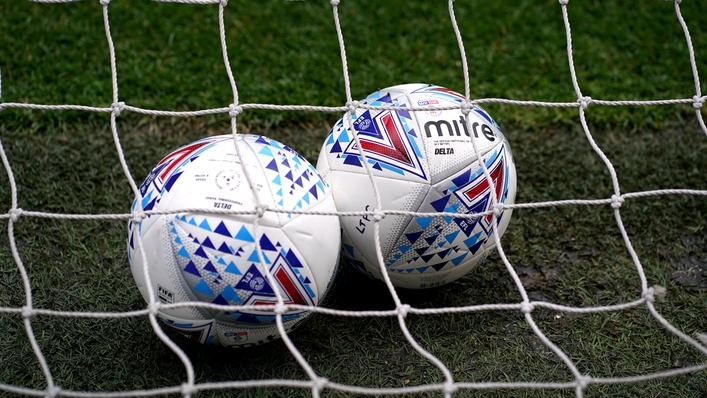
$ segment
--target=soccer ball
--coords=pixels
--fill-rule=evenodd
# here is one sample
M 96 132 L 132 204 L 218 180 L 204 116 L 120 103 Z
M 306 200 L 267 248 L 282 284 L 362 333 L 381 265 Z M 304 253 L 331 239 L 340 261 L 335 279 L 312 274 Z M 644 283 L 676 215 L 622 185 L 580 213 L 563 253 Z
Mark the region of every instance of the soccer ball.
M 206 138 L 177 149 L 159 162 L 140 187 L 140 197 L 132 203 L 132 210 L 175 212 L 163 215 L 149 215 L 140 222 L 130 221 L 128 225 L 128 253 L 132 274 L 146 302 L 149 298 L 143 269 L 146 262 L 155 299 L 164 304 L 195 302 L 249 306 L 246 310 L 232 312 L 209 308 L 185 307 L 169 309 L 160 308 L 158 318 L 177 332 L 203 344 L 239 347 L 257 345 L 279 338 L 274 311 L 257 309 L 259 305 L 277 304 L 276 291 L 280 293 L 285 303 L 314 306 L 321 301 L 333 279 L 338 262 L 340 239 L 340 227 L 338 217 L 265 211 L 254 229 L 255 215 L 221 214 L 208 213 L 208 209 L 253 211 L 256 207 L 256 193 L 262 203 L 270 208 L 288 210 L 336 211 L 329 187 L 310 163 L 292 149 L 268 137 L 253 135 L 225 135 Z M 308 315 L 306 310 L 292 310 L 282 315 L 288 333 Z M 256 190 L 252 191 L 244 173 L 246 167 Z M 138 235 L 142 238 L 145 258 L 141 255 L 137 241 Z M 275 280 L 274 286 L 268 282 L 266 269 Z M 239 146 L 242 162 L 237 155 L 235 144 Z
M 494 224 L 492 215 L 475 218 L 455 218 L 456 214 L 481 213 L 492 209 L 492 190 L 500 203 L 513 204 L 516 191 L 516 172 L 509 144 L 498 125 L 482 108 L 474 105 L 467 117 L 462 113 L 460 104 L 466 99 L 461 95 L 443 87 L 424 84 L 406 84 L 383 89 L 368 96 L 361 104 L 375 106 L 394 106 L 401 109 L 395 111 L 358 109 L 349 122 L 342 117 L 332 129 L 320 152 L 316 168 L 331 186 L 338 212 L 374 211 L 376 201 L 373 187 L 364 162 L 368 162 L 382 202 L 382 210 L 449 214 L 436 217 L 421 216 L 389 215 L 380 220 L 380 242 L 384 266 L 394 286 L 415 289 L 429 288 L 449 283 L 463 276 L 482 262 L 496 244 L 492 235 L 494 228 L 502 235 L 507 228 L 511 215 L 511 210 L 502 211 Z M 342 252 L 345 259 L 359 270 L 376 279 L 383 279 L 375 248 L 373 220 L 371 216 L 356 217 L 342 216 Z M 481 168 L 479 156 L 488 170 L 494 186 L 489 184 Z M 430 107 L 425 111 L 407 111 L 405 107 Z M 452 105 L 460 108 L 452 110 L 440 110 L 435 108 Z M 480 155 L 475 154 L 472 138 L 476 140 Z M 358 137 L 360 149 L 353 135 L 354 131 Z

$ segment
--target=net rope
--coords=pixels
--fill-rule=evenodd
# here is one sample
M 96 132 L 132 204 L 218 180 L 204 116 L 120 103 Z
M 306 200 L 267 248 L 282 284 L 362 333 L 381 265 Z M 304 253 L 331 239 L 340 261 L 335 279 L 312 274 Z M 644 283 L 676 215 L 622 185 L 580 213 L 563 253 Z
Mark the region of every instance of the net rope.
M 681 0 L 673 0 L 675 13 L 685 35 L 695 90 L 693 98 L 635 101 L 618 101 L 595 99 L 583 95 L 575 71 L 568 6 L 569 0 L 559 0 L 565 30 L 570 74 L 577 100 L 573 102 L 549 102 L 486 98 L 472 99 L 466 53 L 454 10 L 455 0 L 448 0 L 449 15 L 460 51 L 466 101 L 456 107 L 437 107 L 441 109 L 459 109 L 467 115 L 475 104 L 576 108 L 587 140 L 610 174 L 613 190 L 612 197 L 592 200 L 579 199 L 509 204 L 501 204 L 492 189 L 492 210 L 482 213 L 454 216 L 471 218 L 492 215 L 494 222 L 503 210 L 580 205 L 603 206 L 610 205 L 618 228 L 641 282 L 640 299 L 617 305 L 586 307 L 575 307 L 531 300 L 517 273 L 504 252 L 497 229 L 492 231 L 498 252 L 522 299 L 519 303 L 487 304 L 442 308 L 415 308 L 401 302 L 386 272 L 382 272 L 396 309 L 383 311 L 348 311 L 283 303 L 283 296 L 275 289 L 278 303 L 261 307 L 276 312 L 276 324 L 285 345 L 310 380 L 274 379 L 196 383 L 193 363 L 188 356 L 159 326 L 157 315 L 160 308 L 197 307 L 233 311 L 248 307 L 228 306 L 199 302 L 164 304 L 158 302 L 145 265 L 143 269 L 150 299 L 144 309 L 124 312 L 80 312 L 35 308 L 27 269 L 19 253 L 13 227 L 20 217 L 46 218 L 72 220 L 142 220 L 149 214 L 168 214 L 160 211 L 138 211 L 120 214 L 69 214 L 32 211 L 19 208 L 17 185 L 8 157 L 0 140 L 0 156 L 7 174 L 11 191 L 11 208 L 0 219 L 7 219 L 10 248 L 24 285 L 25 305 L 21 307 L 0 307 L 0 313 L 21 314 L 27 337 L 46 381 L 46 389 L 35 389 L 0 383 L 0 391 L 52 398 L 62 396 L 91 397 L 142 397 L 176 393 L 188 398 L 200 391 L 262 387 L 290 387 L 308 389 L 315 398 L 325 389 L 358 394 L 409 394 L 437 391 L 448 397 L 462 389 L 480 390 L 508 388 L 519 389 L 571 389 L 581 398 L 589 385 L 632 383 L 694 373 L 707 369 L 706 357 L 701 357 L 704 363 L 642 375 L 602 378 L 582 373 L 571 358 L 548 337 L 535 322 L 532 313 L 537 307 L 567 313 L 583 314 L 617 311 L 644 306 L 662 327 L 707 357 L 707 334 L 698 333 L 694 338 L 682 332 L 663 317 L 653 303 L 667 294 L 663 286 L 649 286 L 640 260 L 625 229 L 620 210 L 626 200 L 651 196 L 672 195 L 707 196 L 706 190 L 667 189 L 622 193 L 613 165 L 595 142 L 586 119 L 586 112 L 590 105 L 611 106 L 648 106 L 692 104 L 701 130 L 707 135 L 707 127 L 699 110 L 707 98 L 702 95 L 694 50 L 688 27 L 681 13 Z M 168 387 L 128 391 L 79 391 L 64 389 L 55 383 L 52 372 L 33 332 L 31 319 L 37 316 L 113 319 L 147 316 L 154 332 L 177 356 L 184 365 L 186 377 L 182 384 Z M 564 382 L 456 382 L 448 367 L 416 341 L 405 324 L 407 315 L 470 313 L 483 311 L 520 311 L 535 335 L 564 363 L 575 379 Z M 434 365 L 444 376 L 444 383 L 394 388 L 373 388 L 337 383 L 320 376 L 286 334 L 282 315 L 290 310 L 308 310 L 315 313 L 346 317 L 395 317 L 405 338 L 417 353 Z M 233 102 L 225 107 L 192 111 L 170 111 L 138 108 L 120 101 L 115 49 L 109 21 L 110 0 L 100 0 L 111 67 L 112 105 L 106 108 L 82 105 L 58 105 L 0 102 L 0 109 L 13 108 L 56 111 L 69 110 L 110 114 L 110 127 L 121 167 L 135 197 L 139 197 L 139 190 L 124 157 L 116 120 L 122 112 L 171 117 L 190 117 L 228 113 L 231 120 L 231 133 L 236 139 L 238 115 L 252 109 L 346 113 L 349 117 L 358 109 L 396 110 L 396 107 L 363 105 L 352 98 L 345 43 L 339 19 L 340 0 L 330 0 L 340 52 L 346 100 L 344 106 L 287 105 L 240 103 L 237 85 L 230 66 L 223 17 L 229 0 L 158 0 L 164 2 L 218 6 L 218 21 L 223 60 L 233 94 Z M 362 212 L 334 212 L 285 210 L 289 213 L 350 216 L 370 216 L 373 220 L 378 262 L 384 264 L 381 251 L 379 221 L 388 215 L 444 216 L 448 213 L 421 213 L 385 210 Z M 258 205 L 251 211 L 221 211 L 213 209 L 182 209 L 168 213 L 197 211 L 218 214 L 258 214 L 253 228 L 258 228 L 258 219 L 266 212 L 286 212 L 265 206 L 256 196 Z M 369 163 L 361 152 L 374 190 L 378 209 L 383 209 Z M 494 184 L 484 162 L 479 162 L 489 185 Z M 75 0 L 33 0 L 38 3 L 67 3 Z M 142 240 L 138 234 L 137 247 L 145 258 Z M 273 275 L 265 268 L 267 280 L 274 285 Z M 245 167 L 246 180 L 253 187 L 251 176 Z M 429 110 L 429 107 L 408 107 L 407 110 Z M 472 139 L 474 150 L 478 153 L 476 141 Z M 256 240 L 256 253 L 261 252 Z M 351 118 L 346 118 L 351 129 Z M 239 146 L 235 145 L 239 157 Z

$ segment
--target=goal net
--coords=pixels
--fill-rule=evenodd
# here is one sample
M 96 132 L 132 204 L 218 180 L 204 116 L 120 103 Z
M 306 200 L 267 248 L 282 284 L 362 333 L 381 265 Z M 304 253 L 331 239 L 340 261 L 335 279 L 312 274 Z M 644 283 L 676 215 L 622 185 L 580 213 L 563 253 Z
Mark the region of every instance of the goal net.
M 674 1 L 675 21 L 683 30 L 694 86 L 694 96 L 687 98 L 648 100 L 608 100 L 586 96 L 576 72 L 570 18 L 572 7 L 569 0 L 559 0 L 556 11 L 563 21 L 569 74 L 577 101 L 551 102 L 497 98 L 474 98 L 470 80 L 472 69 L 455 13 L 455 0 L 447 3 L 449 18 L 461 56 L 457 64 L 462 73 L 465 101 L 459 106 L 462 111 L 476 104 L 499 104 L 509 107 L 548 107 L 574 109 L 590 151 L 609 175 L 613 192 L 607 197 L 592 199 L 585 198 L 495 205 L 494 211 L 477 215 L 496 217 L 501 210 L 548 209 L 568 207 L 594 208 L 610 213 L 634 268 L 636 291 L 628 294 L 619 304 L 571 306 L 542 299 L 528 291 L 527 282 L 532 273 L 509 257 L 503 240 L 494 232 L 501 268 L 512 281 L 521 301 L 432 308 L 407 304 L 388 280 L 386 284 L 394 308 L 388 310 L 335 309 L 324 306 L 312 308 L 311 312 L 322 316 L 355 319 L 375 317 L 394 320 L 391 324 L 399 329 L 401 340 L 389 343 L 408 353 L 414 353 L 432 369 L 442 375 L 441 381 L 416 385 L 403 384 L 398 387 L 345 384 L 328 378 L 312 363 L 313 353 L 304 351 L 284 330 L 283 318 L 288 306 L 273 306 L 284 345 L 306 377 L 242 379 L 215 381 L 199 381 L 199 370 L 194 364 L 195 349 L 185 347 L 162 329 L 157 319 L 158 310 L 178 304 L 160 304 L 155 294 L 144 308 L 127 311 L 74 311 L 36 306 L 33 297 L 35 290 L 51 288 L 31 278 L 30 268 L 42 265 L 28 263 L 19 247 L 32 244 L 16 239 L 15 226 L 22 219 L 32 219 L 65 221 L 140 220 L 151 212 L 78 214 L 70 212 L 47 212 L 19 206 L 22 193 L 14 176 L 13 160 L 3 147 L 11 137 L 1 137 L 0 154 L 7 176 L 11 200 L 9 211 L 0 216 L 6 220 L 9 251 L 16 267 L 2 266 L 3 273 L 18 273 L 22 285 L 8 291 L 23 293 L 22 306 L 8 305 L 12 300 L 0 292 L 0 315 L 19 317 L 34 358 L 27 362 L 39 364 L 33 372 L 45 381 L 46 388 L 34 388 L 0 379 L 0 391 L 22 395 L 51 397 L 64 396 L 99 397 L 180 395 L 186 397 L 214 390 L 246 390 L 252 388 L 291 388 L 303 394 L 316 397 L 331 392 L 371 395 L 407 395 L 421 393 L 442 393 L 445 397 L 482 390 L 518 389 L 523 390 L 560 390 L 582 398 L 592 386 L 636 383 L 701 373 L 707 369 L 707 333 L 685 333 L 681 325 L 663 316 L 655 303 L 671 293 L 664 287 L 650 280 L 622 216 L 622 206 L 629 202 L 648 197 L 705 197 L 707 190 L 678 188 L 651 190 L 624 191 L 620 185 L 615 166 L 596 141 L 587 119 L 593 107 L 693 106 L 699 128 L 707 136 L 707 129 L 700 111 L 707 97 L 702 94 L 696 59 L 690 32 L 681 12 L 681 0 Z M 155 335 L 179 359 L 184 375 L 179 381 L 166 381 L 159 387 L 134 390 L 107 389 L 90 391 L 72 389 L 56 381 L 52 357 L 58 353 L 41 346 L 35 326 L 39 319 L 68 318 L 82 320 L 148 319 Z M 563 381 L 490 380 L 481 375 L 473 380 L 456 376 L 459 367 L 437 356 L 433 336 L 422 339 L 419 332 L 411 332 L 411 318 L 471 315 L 488 312 L 514 313 L 539 343 L 534 349 L 551 355 L 570 377 Z M 259 110 L 290 112 L 327 112 L 337 114 L 352 114 L 361 109 L 376 109 L 353 99 L 351 86 L 357 83 L 350 78 L 345 37 L 340 23 L 347 1 L 330 0 L 333 22 L 339 47 L 341 71 L 345 96 L 339 106 L 266 104 L 243 101 L 239 95 L 238 84 L 231 67 L 225 15 L 230 7 L 227 0 L 163 0 L 159 1 L 214 7 L 217 17 L 222 58 L 209 61 L 224 63 L 233 101 L 218 108 L 185 111 L 149 109 L 132 105 L 120 96 L 121 80 L 116 67 L 122 61 L 116 54 L 116 45 L 111 28 L 111 0 L 95 0 L 96 6 L 101 8 L 111 72 L 112 102 L 110 108 L 87 104 L 46 104 L 0 102 L 0 110 L 15 109 L 52 112 L 71 111 L 108 115 L 118 163 L 135 197 L 140 197 L 137 182 L 124 154 L 119 116 L 129 113 L 160 117 L 194 118 L 212 115 L 229 115 L 232 135 L 239 134 L 239 118 L 248 112 Z M 597 376 L 590 366 L 581 365 L 543 326 L 548 315 L 555 318 L 624 312 L 641 308 L 655 321 L 655 330 L 689 346 L 694 353 L 690 363 L 658 371 L 609 377 Z M 360 213 L 374 221 L 374 228 L 387 211 Z M 36 3 L 67 3 L 73 0 L 35 0 Z M 480 330 L 457 330 L 453 333 L 485 333 Z M 82 242 L 72 242 L 70 246 L 82 251 Z M 546 258 L 546 265 L 551 272 L 554 258 Z M 79 350 L 83 347 L 65 346 L 62 350 Z M 9 328 L 0 324 L 0 331 L 6 334 Z M 703 308 L 700 318 L 707 316 L 707 308 Z M 490 181 L 489 171 L 483 168 L 486 178 Z M 2 97 L 2 83 L 0 79 L 0 101 Z M 264 207 L 252 211 L 269 211 Z M 51 250 L 39 247 L 31 250 Z

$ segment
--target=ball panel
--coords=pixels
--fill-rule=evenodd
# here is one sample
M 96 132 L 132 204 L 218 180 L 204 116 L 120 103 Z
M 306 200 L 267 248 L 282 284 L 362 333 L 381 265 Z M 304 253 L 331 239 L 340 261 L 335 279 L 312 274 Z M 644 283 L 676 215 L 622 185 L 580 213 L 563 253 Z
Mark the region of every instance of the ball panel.
M 331 174 L 333 194 L 338 211 L 351 212 L 374 211 L 376 204 L 373 188 L 368 175 L 352 174 L 333 170 Z M 399 180 L 376 177 L 376 184 L 382 201 L 385 205 L 384 210 L 416 211 L 430 186 L 405 180 Z M 356 246 L 370 248 L 370 250 L 363 250 L 364 255 L 372 263 L 377 263 L 374 248 L 374 233 L 372 216 L 343 216 L 341 220 L 342 228 L 349 231 L 349 235 Z M 385 257 L 392 249 L 398 236 L 411 220 L 410 216 L 388 214 L 379 222 L 382 252 Z

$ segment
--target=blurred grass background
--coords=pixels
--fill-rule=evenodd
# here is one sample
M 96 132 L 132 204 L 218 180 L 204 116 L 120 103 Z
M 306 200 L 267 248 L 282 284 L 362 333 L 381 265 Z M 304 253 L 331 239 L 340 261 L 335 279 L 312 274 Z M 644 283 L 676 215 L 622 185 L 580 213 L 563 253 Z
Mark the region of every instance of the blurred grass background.
M 134 106 L 164 110 L 194 110 L 226 106 L 233 101 L 218 40 L 218 7 L 115 0 L 108 7 L 116 49 L 120 100 Z M 345 99 L 338 45 L 329 1 L 231 0 L 225 10 L 229 58 L 243 103 L 342 105 Z M 109 130 L 108 115 L 73 111 L 39 111 L 4 109 L 0 114 L 0 135 L 18 184 L 21 209 L 65 213 L 127 213 L 132 199 Z M 691 98 L 695 93 L 685 39 L 670 1 L 633 2 L 572 0 L 568 5 L 578 80 L 584 95 L 607 100 L 641 100 Z M 53 4 L 0 0 L 0 61 L 3 102 L 109 106 L 112 98 L 108 52 L 99 1 Z M 578 306 L 608 305 L 635 300 L 641 295 L 637 274 L 621 238 L 610 207 L 569 206 L 515 211 L 502 245 L 533 299 Z M 454 5 L 469 60 L 472 96 L 547 101 L 574 101 L 560 6 L 557 1 L 459 1 Z M 354 98 L 402 82 L 431 82 L 463 92 L 463 77 L 446 1 L 385 1 L 343 0 L 339 7 Z M 88 311 L 126 311 L 145 307 L 129 271 L 124 240 L 126 222 L 53 220 L 22 217 L 15 227 L 19 251 L 28 269 L 36 308 Z M 31 323 L 58 385 L 67 389 L 93 391 L 131 390 L 176 385 L 186 379 L 181 363 L 153 334 L 146 319 L 99 320 L 37 316 Z M 651 284 L 667 286 L 668 296 L 657 304 L 660 313 L 688 335 L 707 331 L 707 202 L 704 197 L 666 196 L 626 200 L 620 213 Z M 615 166 L 623 192 L 668 188 L 707 189 L 707 138 L 697 125 L 692 105 L 644 107 L 589 107 L 586 114 L 596 141 Z M 571 381 L 571 373 L 534 335 L 518 312 L 486 312 L 407 318 L 410 330 L 423 346 L 445 362 L 458 381 Z M 518 169 L 518 203 L 585 198 L 606 198 L 612 194 L 610 176 L 578 127 L 577 110 L 497 105 L 485 105 L 509 137 Z M 599 378 L 635 375 L 705 363 L 704 356 L 662 329 L 643 308 L 628 311 L 577 316 L 536 309 L 533 315 L 547 335 L 573 359 L 581 371 Z M 316 315 L 290 336 L 318 373 L 336 382 L 371 387 L 396 387 L 443 382 L 443 375 L 410 349 L 393 318 L 346 318 Z M 228 114 L 185 119 L 154 117 L 122 112 L 118 127 L 130 171 L 138 183 L 167 152 L 196 138 L 229 132 Z M 225 351 L 192 345 L 174 336 L 194 362 L 198 382 L 280 378 L 307 379 L 281 341 L 250 350 Z M 517 302 L 521 299 L 496 253 L 483 266 L 451 285 L 427 291 L 399 291 L 403 301 L 419 308 Z M 314 162 L 330 126 L 340 114 L 248 110 L 239 117 L 239 131 L 268 135 L 289 145 Z M 42 389 L 45 384 L 18 315 L 0 314 L 0 383 Z M 703 372 L 636 384 L 588 387 L 587 396 L 707 397 L 707 374 Z M 350 310 L 393 308 L 387 289 L 343 266 L 325 306 Z M 0 306 L 22 307 L 25 293 L 5 235 L 0 235 Z M 686 0 L 680 5 L 691 32 L 700 72 L 707 66 L 707 18 L 699 1 Z M 307 396 L 308 390 L 262 388 L 202 393 L 198 396 Z M 532 390 L 466 391 L 454 396 L 574 396 L 574 391 Z M 11 207 L 8 177 L 0 172 L 0 212 Z M 324 396 L 344 395 L 327 389 Z

